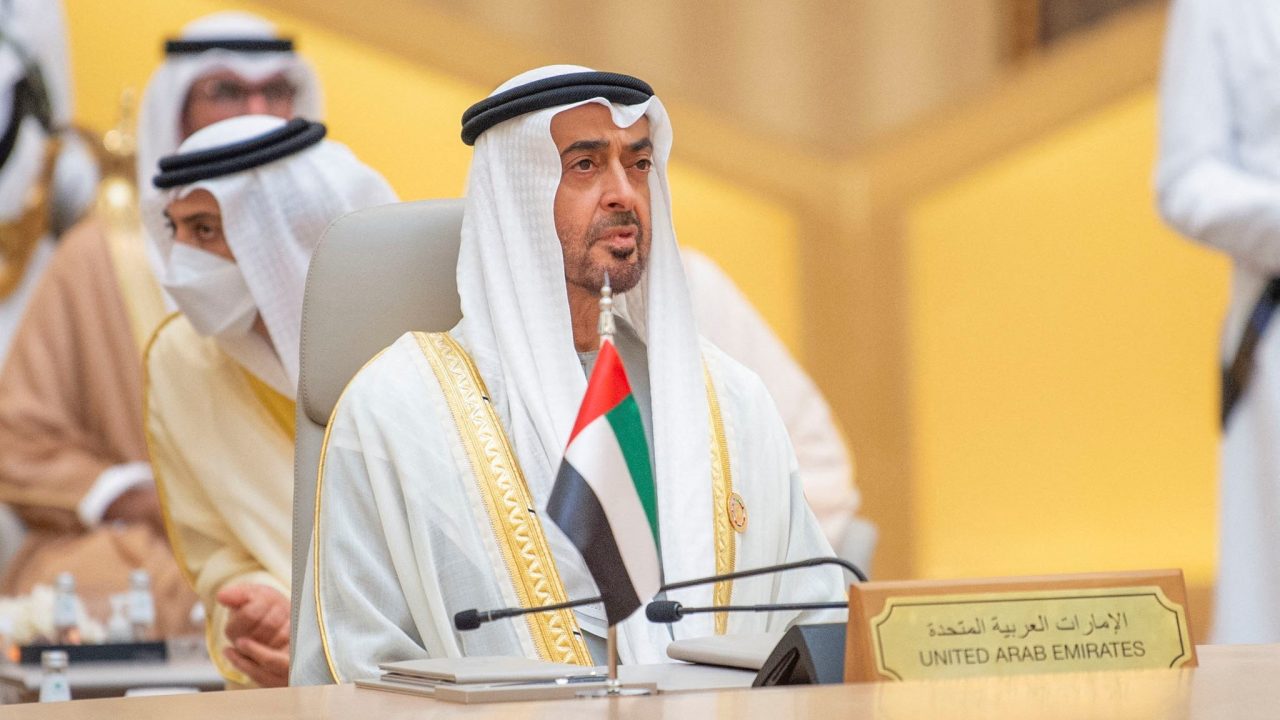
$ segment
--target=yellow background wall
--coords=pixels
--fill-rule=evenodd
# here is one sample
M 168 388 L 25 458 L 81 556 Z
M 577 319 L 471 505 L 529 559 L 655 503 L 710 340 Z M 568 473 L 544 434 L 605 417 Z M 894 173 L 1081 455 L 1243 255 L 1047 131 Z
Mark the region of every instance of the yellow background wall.
M 131 0 L 122 3 L 99 0 L 65 0 L 72 54 L 78 123 L 101 130 L 115 125 L 120 91 L 127 86 L 141 90 L 161 58 L 162 39 L 175 35 L 186 22 L 210 12 L 233 9 L 254 12 L 276 23 L 283 34 L 296 37 L 301 52 L 314 63 L 324 87 L 330 137 L 348 144 L 358 156 L 385 175 L 403 199 L 459 196 L 463 191 L 471 151 L 459 139 L 461 112 L 490 91 L 344 37 L 338 28 L 319 27 L 251 2 L 230 3 L 217 0 Z M 802 332 L 797 253 L 798 225 L 793 211 L 784 204 L 743 187 L 732 179 L 707 172 L 679 160 L 679 117 L 675 117 L 677 143 L 670 175 L 680 242 L 713 256 L 755 303 L 792 350 L 799 355 Z
M 976 170 L 918 202 L 908 215 L 910 390 L 912 398 L 918 576 L 943 577 L 1167 567 L 1184 567 L 1189 585 L 1211 584 L 1216 560 L 1217 333 L 1226 298 L 1227 265 L 1220 257 L 1175 236 L 1157 219 L 1152 190 L 1155 118 L 1154 89 L 1131 96 Z
M 1010 84 L 995 100 L 978 99 L 950 134 L 923 131 L 921 143 L 887 143 L 864 188 L 815 167 L 807 198 L 784 198 L 680 159 L 679 116 L 672 179 L 681 241 L 710 253 L 729 271 L 797 354 L 806 331 L 820 361 L 811 369 L 827 386 L 866 461 L 860 480 L 870 507 L 880 508 L 892 576 L 943 577 L 1170 566 L 1186 568 L 1189 584 L 1204 590 L 1212 581 L 1216 551 L 1216 350 L 1219 317 L 1225 304 L 1226 264 L 1222 259 L 1171 234 L 1155 217 L 1151 187 L 1155 118 L 1152 86 L 1087 113 L 1050 100 L 1081 77 L 1111 77 L 1117 51 L 1136 46 L 1157 54 L 1162 13 L 1158 10 L 1089 51 L 1080 67 L 1044 68 Z M 469 151 L 458 139 L 458 117 L 488 89 L 254 2 L 234 5 L 264 15 L 297 38 L 325 84 L 330 132 L 385 174 L 405 199 L 458 195 L 464 186 Z M 67 0 L 80 122 L 96 129 L 112 125 L 120 88 L 141 87 L 160 59 L 160 40 L 199 15 L 233 6 L 218 0 Z M 1076 118 L 1006 152 L 920 190 L 910 170 L 935 162 L 934 138 L 971 147 L 998 123 L 1043 122 L 1042 109 L 1052 104 L 1058 116 Z M 851 256 L 867 187 L 893 210 L 890 234 L 858 240 L 864 249 L 836 272 L 800 274 L 802 252 L 811 270 Z M 883 308 L 835 288 L 851 285 L 906 299 L 905 315 L 885 328 L 869 320 Z M 875 330 L 850 344 L 849 317 Z M 884 175 L 905 177 L 886 192 L 875 182 Z M 905 327 L 905 349 L 885 338 Z M 899 197 L 918 197 L 898 218 Z M 906 504 L 899 524 L 889 510 Z M 905 376 L 907 403 L 897 400 Z

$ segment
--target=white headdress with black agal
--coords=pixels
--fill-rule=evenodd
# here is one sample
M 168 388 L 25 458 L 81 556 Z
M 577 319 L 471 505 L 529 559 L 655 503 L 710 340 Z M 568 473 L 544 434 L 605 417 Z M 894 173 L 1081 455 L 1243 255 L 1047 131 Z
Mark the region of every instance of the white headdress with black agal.
M 50 233 L 56 235 L 67 229 L 85 213 L 94 200 L 99 177 L 97 163 L 88 147 L 70 128 L 72 117 L 72 88 L 64 16 L 60 0 L 0 0 L 0 50 L 4 87 L 0 89 L 0 117 L 9 118 L 16 98 L 20 104 L 20 126 L 16 144 L 2 170 L 5 174 L 0 189 L 0 220 L 13 218 L 14 208 L 22 205 L 27 190 L 41 179 L 46 140 L 56 135 L 62 142 L 53 170 L 51 194 L 47 208 Z M 11 67 L 15 62 L 18 69 L 17 80 L 12 80 Z
M 24 209 L 27 193 L 44 169 L 45 141 L 57 130 L 70 123 L 72 109 L 67 44 L 61 3 L 54 0 L 2 0 L 0 4 L 0 221 L 11 220 Z
M 25 211 L 29 188 L 36 182 L 43 168 L 47 135 L 37 119 L 25 111 L 18 85 L 26 73 L 24 65 L 11 45 L 0 44 L 0 222 L 14 220 Z
M 138 118 L 137 147 L 138 186 L 144 198 L 151 190 L 151 179 L 156 173 L 159 159 L 176 151 L 182 141 L 182 115 L 192 85 L 201 78 L 216 71 L 229 70 L 254 83 L 282 72 L 297 88 L 294 104 L 295 116 L 317 121 L 322 120 L 322 98 L 318 80 L 310 64 L 294 52 L 292 40 L 278 36 L 273 24 L 251 14 L 240 12 L 220 12 L 203 17 L 186 25 L 178 37 L 165 41 L 165 61 L 153 74 L 144 93 Z
M 469 178 L 457 276 L 463 316 L 458 330 L 509 423 L 514 448 L 540 506 L 546 503 L 587 383 L 574 347 L 561 246 L 554 222 L 554 200 L 561 176 L 560 156 L 549 132 L 553 115 L 591 101 L 610 108 L 616 126 L 627 127 L 647 116 L 653 145 L 653 169 L 649 176 L 652 242 L 645 274 L 634 289 L 618 297 L 615 307 L 647 345 L 652 401 L 655 466 L 664 577 L 674 581 L 715 574 L 710 475 L 709 415 L 698 337 L 672 222 L 667 167 L 672 141 L 672 129 L 662 103 L 641 80 L 577 66 L 551 66 L 524 73 L 503 84 L 464 116 L 463 139 L 475 147 Z M 649 623 L 640 613 L 620 625 L 620 649 L 626 662 L 666 662 L 661 653 L 671 639 L 666 627 Z M 566 537 L 551 523 L 544 523 L 570 597 L 581 597 L 595 589 L 588 572 Z M 710 615 L 692 616 L 672 628 L 679 638 L 714 634 Z M 712 605 L 711 586 L 677 592 L 674 597 L 688 605 Z
M 63 9 L 60 0 L 0 0 L 0 45 L 9 45 L 11 50 L 16 49 L 24 65 L 30 65 L 34 75 L 29 81 L 40 86 L 35 90 L 45 98 L 49 114 L 48 123 L 55 128 L 65 128 L 72 120 L 72 91 L 68 47 Z
M 178 155 L 162 158 L 152 182 L 158 193 L 143 201 L 144 221 L 166 263 L 174 242 L 165 225 L 163 211 L 169 203 L 198 189 L 209 191 L 219 203 L 223 232 L 275 347 L 266 364 L 256 332 L 241 340 L 218 340 L 224 350 L 249 370 L 291 398 L 296 394 L 299 366 L 300 329 L 305 280 L 311 256 L 326 226 L 338 217 L 358 209 L 396 202 L 398 197 L 384 179 L 340 143 L 324 140 L 324 125 L 299 118 L 287 122 L 271 116 L 244 116 L 225 120 L 196 132 L 180 146 Z

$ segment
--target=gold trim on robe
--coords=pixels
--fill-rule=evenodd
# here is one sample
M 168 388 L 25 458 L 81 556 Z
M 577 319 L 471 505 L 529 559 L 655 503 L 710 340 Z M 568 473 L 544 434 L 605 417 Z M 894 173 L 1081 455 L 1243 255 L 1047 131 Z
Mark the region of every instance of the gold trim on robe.
M 469 459 L 479 490 L 521 608 L 565 602 L 567 598 L 523 473 L 489 399 L 487 388 L 467 352 L 447 333 L 413 333 L 437 379 Z M 710 419 L 715 573 L 732 573 L 736 565 L 736 537 L 727 511 L 733 490 L 728 447 L 718 397 L 708 368 L 703 364 Z M 539 658 L 550 661 L 592 665 L 592 659 L 571 609 L 525 615 Z M 322 649 L 334 682 L 341 682 L 332 655 L 323 618 L 319 532 L 325 461 L 334 418 L 343 400 L 340 395 L 326 428 L 319 459 L 313 522 L 313 591 Z M 717 605 L 730 604 L 733 581 L 723 581 L 715 584 L 713 595 Z M 727 613 L 715 614 L 716 634 L 727 632 Z
M 242 373 L 255 397 L 263 408 L 272 419 L 287 435 L 290 439 L 296 442 L 296 402 L 280 393 L 245 368 L 241 368 Z
M 194 592 L 196 588 L 196 579 L 192 574 L 187 563 L 180 534 L 177 530 L 173 520 L 162 474 L 153 462 L 152 469 L 164 527 L 180 571 L 183 577 Z M 219 673 L 230 683 L 241 686 L 249 686 L 251 680 L 214 649 L 217 645 L 212 612 L 206 612 L 204 634 L 209 656 Z M 182 316 L 180 312 L 174 312 L 163 319 L 148 339 L 143 355 L 143 427 L 147 430 L 150 426 L 150 388 L 149 355 L 158 338 L 169 325 Z M 155 443 L 148 429 L 145 436 L 149 452 Z
M 717 393 L 709 371 L 705 363 L 703 367 L 709 410 L 711 430 L 711 476 L 713 499 L 713 519 L 716 574 L 721 575 L 734 572 L 736 564 L 736 538 L 729 511 L 730 499 L 733 495 L 733 486 L 728 447 Z M 718 606 L 726 606 L 731 604 L 733 585 L 732 580 L 716 582 L 713 589 L 713 603 Z M 726 612 L 714 613 L 715 634 L 720 635 L 727 633 L 728 619 Z
M 511 577 L 512 585 L 521 607 L 533 607 L 564 602 L 568 600 L 524 476 L 490 401 L 484 382 L 465 350 L 448 333 L 413 333 L 437 378 L 470 461 L 480 495 Z M 536 651 L 542 660 L 585 665 L 594 664 L 571 609 L 529 614 L 525 616 Z
M 331 677 L 335 683 L 343 682 L 338 673 L 333 658 L 325 625 L 321 592 L 321 567 L 319 538 L 325 464 L 333 423 L 350 383 L 348 383 L 334 405 L 326 424 L 317 465 L 317 471 L 311 540 L 313 551 L 313 592 L 318 630 L 322 649 Z M 362 366 L 361 371 L 379 359 L 386 349 L 376 354 Z

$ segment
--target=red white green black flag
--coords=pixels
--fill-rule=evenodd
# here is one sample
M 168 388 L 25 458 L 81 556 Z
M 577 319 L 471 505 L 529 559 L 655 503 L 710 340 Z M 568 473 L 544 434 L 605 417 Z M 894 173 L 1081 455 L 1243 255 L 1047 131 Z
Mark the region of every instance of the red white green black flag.
M 583 556 L 603 598 L 608 625 L 616 625 L 657 594 L 661 584 L 657 503 L 649 452 L 639 409 L 632 393 L 621 359 L 609 336 L 605 335 L 547 507 L 547 515 L 561 528 Z

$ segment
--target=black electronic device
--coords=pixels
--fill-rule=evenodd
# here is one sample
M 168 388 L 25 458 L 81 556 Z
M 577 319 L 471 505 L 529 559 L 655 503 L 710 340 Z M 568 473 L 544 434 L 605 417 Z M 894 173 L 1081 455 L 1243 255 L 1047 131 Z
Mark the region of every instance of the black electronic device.
M 844 681 L 847 624 L 843 623 L 823 623 L 794 626 L 787 631 L 766 660 L 753 682 L 753 687 L 790 685 L 837 684 Z
M 66 652 L 71 665 L 84 662 L 165 662 L 169 656 L 167 644 L 161 640 L 151 642 L 137 642 L 90 644 L 33 644 L 20 647 L 19 662 L 25 665 L 39 665 L 44 652 L 58 650 Z

